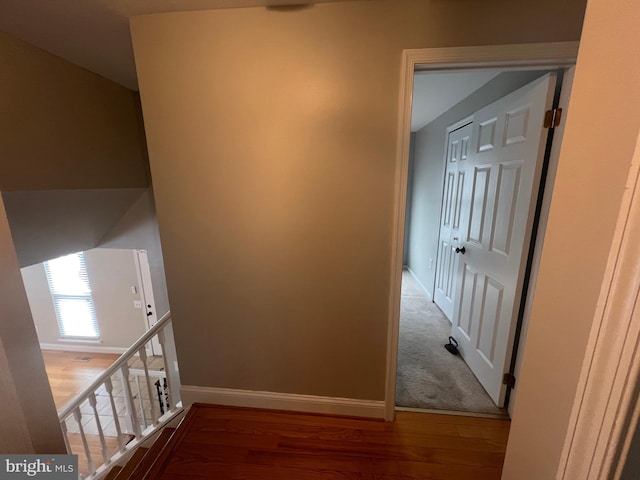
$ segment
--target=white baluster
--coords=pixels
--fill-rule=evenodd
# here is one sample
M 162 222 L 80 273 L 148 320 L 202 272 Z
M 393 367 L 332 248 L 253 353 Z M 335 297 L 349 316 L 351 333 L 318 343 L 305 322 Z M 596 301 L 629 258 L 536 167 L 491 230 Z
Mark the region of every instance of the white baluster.
M 138 394 L 137 393 L 138 402 L 141 413 L 141 420 L 143 424 L 143 427 L 146 429 L 148 425 L 143 401 L 142 394 L 140 386 L 140 381 L 139 376 L 136 375 L 135 378 L 136 385 Z
M 154 426 L 158 424 L 159 414 L 159 409 L 154 400 L 154 397 L 152 392 L 151 383 L 147 362 L 147 358 L 145 349 L 141 348 L 139 352 L 143 365 L 145 377 L 145 381 L 150 405 L 151 413 L 151 419 Z
M 78 406 L 74 411 L 74 417 L 79 427 L 79 431 L 85 452 L 87 459 L 87 464 L 90 474 L 94 474 L 96 470 L 95 464 L 94 464 L 88 444 L 87 440 L 82 424 L 82 415 Z
M 132 428 L 135 436 L 138 440 L 140 438 L 141 434 L 140 426 L 138 422 L 130 384 L 129 381 L 129 370 L 128 366 L 125 362 L 121 367 L 121 371 L 123 378 L 123 385 L 125 402 L 127 411 L 127 415 L 131 423 Z
M 95 393 L 90 394 L 88 399 L 89 403 L 93 410 L 94 416 L 98 431 L 99 438 L 101 443 L 101 447 L 102 455 L 104 460 L 104 464 L 108 464 L 110 460 L 110 454 L 107 447 L 104 434 L 98 412 L 97 406 L 97 402 Z
M 73 454 L 73 452 L 70 443 L 69 444 L 68 434 L 66 422 L 66 418 L 60 422 L 61 429 L 63 433 L 64 442 L 66 447 L 67 453 L 69 454 Z
M 108 394 L 117 435 L 119 451 L 124 452 L 125 448 L 125 444 L 120 425 L 117 409 L 113 395 L 113 385 L 112 381 L 109 376 L 105 381 L 104 385 L 106 390 Z

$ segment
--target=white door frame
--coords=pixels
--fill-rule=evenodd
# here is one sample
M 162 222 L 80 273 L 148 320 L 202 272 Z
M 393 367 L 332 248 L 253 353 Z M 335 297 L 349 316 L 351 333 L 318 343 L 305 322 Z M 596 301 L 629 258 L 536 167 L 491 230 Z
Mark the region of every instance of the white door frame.
M 567 432 L 557 476 L 558 480 L 582 479 L 586 480 L 607 479 L 619 480 L 629 453 L 630 444 L 634 433 L 639 424 L 640 410 L 638 403 L 638 392 L 640 373 L 640 356 L 638 352 L 640 345 L 640 138 L 639 134 L 622 201 L 594 318 Z
M 145 250 L 133 250 L 134 262 L 137 267 L 138 284 L 140 289 L 140 295 L 142 303 L 142 311 L 145 330 L 149 330 L 158 320 L 152 284 L 151 274 L 148 259 L 148 252 Z M 146 346 L 147 355 L 162 355 L 162 349 L 156 334 Z
M 400 79 L 395 181 L 395 200 L 393 216 L 392 251 L 390 269 L 391 273 L 389 299 L 385 396 L 385 419 L 391 421 L 395 414 L 395 402 L 398 346 L 405 218 L 412 100 L 413 96 L 413 76 L 418 65 L 434 69 L 521 67 L 551 67 L 575 65 L 578 49 L 578 42 L 559 42 L 553 43 L 419 49 L 403 50 Z

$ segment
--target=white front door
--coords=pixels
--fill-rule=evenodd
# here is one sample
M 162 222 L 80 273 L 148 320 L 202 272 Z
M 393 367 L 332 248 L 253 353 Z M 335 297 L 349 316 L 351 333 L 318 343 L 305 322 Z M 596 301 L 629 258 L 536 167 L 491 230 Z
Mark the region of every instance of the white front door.
M 464 188 L 465 176 L 472 125 L 469 123 L 448 132 L 447 142 L 445 175 L 437 256 L 434 301 L 451 322 L 453 319 L 456 272 L 458 264 L 454 249 L 460 246 L 461 205 L 462 193 Z
M 533 218 L 548 130 L 543 128 L 545 112 L 551 106 L 555 85 L 555 75 L 549 74 L 476 112 L 473 117 L 473 131 L 465 175 L 467 179 L 462 201 L 462 223 L 461 240 L 465 249 L 458 254 L 457 288 L 452 335 L 458 341 L 461 354 L 482 385 L 499 407 L 503 406 L 507 387 L 501 381 L 510 361 Z
M 159 319 L 156 311 L 152 285 L 150 268 L 148 260 L 148 255 L 146 250 L 134 250 L 134 258 L 138 268 L 139 281 L 141 298 L 143 308 L 144 320 L 147 331 L 156 324 Z M 147 355 L 162 355 L 162 350 L 156 334 L 147 345 Z

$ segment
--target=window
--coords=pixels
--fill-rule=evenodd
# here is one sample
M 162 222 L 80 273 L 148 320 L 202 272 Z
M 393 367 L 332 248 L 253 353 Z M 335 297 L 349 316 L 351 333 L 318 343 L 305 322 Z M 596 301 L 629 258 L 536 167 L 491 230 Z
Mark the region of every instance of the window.
M 45 269 L 55 310 L 61 337 L 66 338 L 89 339 L 99 339 L 99 331 L 88 277 L 83 253 L 80 252 L 44 262 Z

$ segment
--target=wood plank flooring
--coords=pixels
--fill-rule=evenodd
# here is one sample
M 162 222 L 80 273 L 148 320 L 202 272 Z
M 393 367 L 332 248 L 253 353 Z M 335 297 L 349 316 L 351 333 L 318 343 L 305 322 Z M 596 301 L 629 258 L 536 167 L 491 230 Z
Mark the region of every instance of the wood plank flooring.
M 87 385 L 111 365 L 120 355 L 114 354 L 107 354 L 42 350 L 45 367 L 53 395 L 56 408 L 60 409 Z
M 171 452 L 156 478 L 163 480 L 180 480 L 204 478 L 239 479 L 325 480 L 330 479 L 402 480 L 420 479 L 449 480 L 500 480 L 510 421 L 504 420 L 407 412 L 398 412 L 395 422 L 226 407 L 194 404 L 177 434 Z

